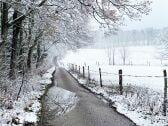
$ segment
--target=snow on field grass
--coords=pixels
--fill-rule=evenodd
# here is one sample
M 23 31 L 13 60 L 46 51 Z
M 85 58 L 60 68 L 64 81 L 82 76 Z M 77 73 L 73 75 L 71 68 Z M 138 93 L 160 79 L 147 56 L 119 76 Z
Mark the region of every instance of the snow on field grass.
M 130 85 L 128 84 L 135 85 L 150 88 L 151 88 L 159 92 L 163 92 L 164 86 L 163 70 L 165 69 L 168 70 L 168 67 L 161 65 L 160 59 L 157 58 L 158 52 L 156 47 L 148 47 L 144 46 L 146 47 L 128 47 L 129 53 L 129 55 L 126 61 L 129 64 L 130 60 L 132 64 L 128 65 L 122 65 L 121 66 L 122 62 L 121 57 L 119 54 L 121 52 L 119 52 L 121 48 L 116 48 L 116 59 L 115 61 L 116 65 L 112 66 L 113 65 L 108 65 L 107 50 L 101 49 L 81 49 L 76 52 L 71 52 L 64 58 L 62 62 L 66 63 L 64 64 L 72 63 L 76 65 L 81 66 L 81 72 L 82 70 L 82 66 L 85 66 L 85 70 L 87 75 L 87 67 L 89 64 L 90 70 L 90 74 L 91 78 L 99 82 L 99 68 L 101 68 L 102 74 L 103 85 L 119 84 L 118 83 L 119 79 L 118 78 L 118 72 L 121 68 L 123 72 L 123 83 L 125 85 Z M 136 76 L 140 76 L 141 77 L 136 77 Z M 166 60 L 165 63 L 167 62 Z M 142 77 L 145 76 L 147 77 Z M 151 76 L 153 77 L 148 77 Z
M 129 118 L 135 123 L 139 126 L 164 126 L 168 125 L 168 117 L 162 115 L 162 110 L 163 96 L 159 93 L 150 89 L 146 88 L 139 87 L 135 86 L 125 86 L 123 95 L 119 95 L 118 88 L 118 86 L 112 85 L 112 87 L 101 87 L 99 86 L 88 82 L 87 78 L 84 79 L 84 78 L 79 77 L 78 73 L 71 72 L 71 73 L 79 82 L 81 84 L 90 90 L 94 93 L 102 96 L 107 100 L 109 101 L 109 105 L 115 107 L 118 112 L 123 114 Z
M 26 124 L 27 123 L 34 125 L 37 123 L 38 119 L 38 114 L 41 108 L 41 105 L 39 99 L 44 92 L 45 87 L 49 84 L 51 84 L 48 82 L 51 82 L 52 73 L 53 73 L 55 69 L 54 67 L 50 69 L 42 76 L 44 77 L 37 76 L 33 77 L 30 82 L 35 83 L 32 85 L 36 86 L 36 89 L 32 91 L 27 93 L 20 96 L 18 100 L 5 102 L 7 105 L 1 107 L 0 112 L 0 125 L 5 126 L 9 126 L 13 125 L 22 126 Z M 11 105 L 13 107 L 9 108 L 11 109 L 7 108 L 10 103 L 9 102 L 11 102 Z M 43 82 L 40 81 L 43 80 Z
M 131 65 L 145 65 L 156 66 L 156 65 L 160 66 L 161 64 L 161 59 L 163 60 L 163 64 L 164 64 L 168 63 L 168 61 L 161 58 L 160 54 L 161 50 L 162 47 L 148 46 L 135 46 L 131 47 L 125 47 L 127 51 L 126 62 L 126 64 Z M 80 49 L 75 52 L 73 51 L 69 51 L 63 61 L 67 63 L 71 63 L 83 65 L 85 64 L 90 65 L 98 65 L 96 64 L 104 65 L 108 65 L 108 53 L 107 49 Z M 121 65 L 123 64 L 121 56 L 121 53 L 123 49 L 123 47 L 116 47 L 115 50 L 115 64 L 117 65 Z
M 120 69 L 122 69 L 123 75 L 123 85 L 130 85 L 140 86 L 153 89 L 159 92 L 163 92 L 164 87 L 164 83 L 163 70 L 168 68 L 164 67 L 152 66 L 151 67 L 145 66 L 107 66 L 103 65 L 103 66 L 96 67 L 92 66 L 90 66 L 90 74 L 91 78 L 98 81 L 99 83 L 99 73 L 98 71 L 99 67 L 101 68 L 102 74 L 102 80 L 103 85 L 109 85 L 114 84 L 118 85 L 119 83 L 118 73 Z
M 80 67 L 80 73 L 82 74 L 82 67 L 85 66 L 85 75 L 86 79 L 81 79 L 82 75 L 72 72 L 73 76 L 78 79 L 78 81 L 93 92 L 100 95 L 100 94 L 107 99 L 111 101 L 112 105 L 116 107 L 119 112 L 127 116 L 131 119 L 137 124 L 141 126 L 163 126 L 168 125 L 168 118 L 162 115 L 163 109 L 163 97 L 164 83 L 163 70 L 168 70 L 167 66 L 168 62 L 166 60 L 162 62 L 160 57 L 159 59 L 158 48 L 154 47 L 146 47 L 127 47 L 129 54 L 126 58 L 126 65 L 122 65 L 122 60 L 120 52 L 121 52 L 121 48 L 116 48 L 115 61 L 115 66 L 108 65 L 108 61 L 107 50 L 103 49 L 81 49 L 76 52 L 72 52 L 68 53 L 66 57 L 61 61 L 65 64 L 64 67 L 73 69 L 71 64 L 74 64 L 74 70 L 77 64 L 77 72 L 79 72 L 79 65 Z M 119 95 L 119 75 L 118 73 L 120 69 L 122 69 L 123 76 L 124 96 Z M 103 88 L 100 87 L 100 81 L 99 68 L 101 68 L 102 74 L 102 80 Z M 87 66 L 89 66 L 90 80 L 89 84 L 87 78 L 88 74 Z

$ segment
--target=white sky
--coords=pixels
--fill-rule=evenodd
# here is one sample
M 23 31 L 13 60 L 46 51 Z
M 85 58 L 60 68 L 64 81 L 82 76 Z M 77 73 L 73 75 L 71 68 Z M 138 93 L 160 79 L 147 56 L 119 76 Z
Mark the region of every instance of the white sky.
M 152 7 L 151 5 L 152 9 L 152 10 L 148 16 L 143 16 L 141 21 L 129 21 L 125 23 L 128 25 L 123 28 L 127 30 L 136 29 L 141 29 L 151 27 L 156 28 L 160 28 L 167 27 L 168 25 L 168 0 L 153 0 Z
M 151 6 L 152 10 L 149 15 L 145 16 L 147 15 L 142 16 L 142 17 L 141 21 L 125 21 L 126 26 L 120 27 L 125 30 L 139 29 L 150 28 L 150 27 L 157 28 L 161 28 L 168 27 L 168 0 L 153 0 L 153 2 Z M 90 28 L 93 30 L 98 29 L 98 24 L 95 20 L 91 20 L 90 24 Z

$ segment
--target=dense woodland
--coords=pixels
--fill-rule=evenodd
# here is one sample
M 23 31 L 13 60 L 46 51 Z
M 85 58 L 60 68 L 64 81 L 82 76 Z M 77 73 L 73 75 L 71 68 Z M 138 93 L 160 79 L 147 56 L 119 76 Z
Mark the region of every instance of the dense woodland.
M 67 1 L 62 2 L 60 1 L 57 3 L 50 1 L 44 0 L 40 1 L 36 1 L 32 0 L 28 1 L 15 0 L 13 1 L 1 1 L 1 41 L 0 45 L 1 51 L 1 71 L 7 69 L 9 78 L 14 79 L 17 77 L 19 71 L 22 71 L 23 67 L 27 71 L 31 70 L 33 64 L 38 67 L 46 55 L 47 50 L 54 44 L 63 43 L 69 44 L 69 45 L 73 46 L 73 44 L 78 45 L 78 39 L 84 37 L 85 37 L 85 28 L 82 26 L 86 24 L 87 17 L 85 18 L 86 15 L 79 13 L 78 8 L 72 9 L 76 3 L 72 3 Z

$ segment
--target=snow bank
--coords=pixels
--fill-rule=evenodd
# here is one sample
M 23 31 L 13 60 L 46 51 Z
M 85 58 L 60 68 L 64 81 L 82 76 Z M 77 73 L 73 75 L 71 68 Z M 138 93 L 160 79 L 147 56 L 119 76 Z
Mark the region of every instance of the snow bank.
M 26 84 L 30 85 L 28 84 L 32 85 L 30 82 L 33 83 L 34 81 L 34 84 L 32 84 L 36 86 L 32 91 L 26 93 L 26 94 L 24 93 L 20 96 L 18 100 L 14 101 L 11 101 L 12 107 L 13 108 L 8 109 L 3 106 L 0 109 L 0 125 L 5 126 L 9 126 L 13 125 L 22 126 L 27 123 L 32 123 L 30 124 L 34 125 L 36 124 L 38 120 L 38 116 L 37 115 L 39 112 L 41 108 L 41 105 L 39 100 L 42 95 L 43 95 L 46 85 L 50 84 L 51 82 L 52 73 L 54 72 L 55 68 L 54 66 L 53 68 L 49 69 L 42 77 L 38 76 L 35 76 L 29 83 Z
M 47 72 L 42 75 L 42 79 L 40 81 L 41 84 L 51 84 L 52 83 L 51 78 L 52 78 L 52 74 L 55 70 L 55 67 L 53 67 L 49 69 L 46 71 Z

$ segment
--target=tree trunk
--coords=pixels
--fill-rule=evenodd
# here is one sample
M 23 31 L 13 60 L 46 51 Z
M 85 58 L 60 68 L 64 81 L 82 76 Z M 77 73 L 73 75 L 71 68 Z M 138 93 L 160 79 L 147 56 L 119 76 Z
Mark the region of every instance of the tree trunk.
M 8 4 L 3 2 L 1 4 L 2 9 L 1 12 L 1 37 L 2 41 L 0 43 L 0 56 L 1 54 L 0 59 L 0 66 L 5 66 L 3 65 L 5 62 L 5 58 L 6 60 L 5 56 L 6 56 L 5 52 L 6 46 L 5 47 L 7 40 L 8 28 L 7 24 L 8 20 Z
M 115 64 L 115 49 L 113 47 L 113 67 Z
M 30 47 L 28 54 L 27 63 L 27 67 L 30 71 L 31 69 L 32 57 L 33 47 Z
M 18 53 L 19 57 L 19 70 L 22 70 L 23 68 L 24 61 L 23 60 L 24 56 L 23 55 L 24 51 L 23 46 L 23 31 L 22 24 L 21 22 L 20 34 L 19 39 L 20 37 L 19 44 L 19 55 Z
M 29 52 L 28 52 L 27 67 L 30 70 L 31 69 L 31 63 L 32 63 L 32 54 L 35 47 L 38 45 L 39 47 L 37 47 L 37 50 L 38 48 L 40 49 L 40 43 L 38 43 L 39 40 L 43 34 L 43 31 L 41 31 L 39 30 L 39 33 L 38 34 L 36 34 L 34 42 L 33 42 L 33 45 L 29 48 Z M 40 55 L 40 52 L 36 52 L 39 53 L 39 54 L 36 55 Z M 39 44 L 39 45 L 38 44 Z
M 34 16 L 33 12 L 32 12 L 28 15 L 32 18 L 29 18 L 28 32 L 29 33 L 28 40 L 28 44 L 29 48 L 28 53 L 27 63 L 27 67 L 30 71 L 31 69 L 32 56 L 32 52 L 34 47 L 33 48 L 34 44 L 36 43 L 33 43 L 33 45 L 31 45 L 32 41 L 32 30 L 34 26 L 34 18 L 33 20 Z
M 7 40 L 7 36 L 8 28 L 7 24 L 8 20 L 8 4 L 4 2 L 3 1 L 1 7 L 2 5 L 1 19 L 1 36 L 2 42 L 0 43 L 0 47 L 2 50 L 2 47 L 5 43 Z
M 41 54 L 41 49 L 40 42 L 38 42 L 37 47 L 37 56 L 36 67 L 37 69 L 40 64 Z
M 42 34 L 43 33 L 39 33 L 35 38 L 33 45 L 29 48 L 28 56 L 27 61 L 27 67 L 30 71 L 31 70 L 32 56 L 33 51 L 36 46 L 38 45 L 38 41 Z M 37 55 L 38 55 L 38 54 L 37 53 Z M 40 54 L 39 53 L 39 55 L 40 55 Z
M 17 58 L 18 46 L 19 34 L 21 25 L 21 21 L 17 22 L 17 23 L 13 25 L 13 32 L 12 45 L 11 56 L 10 65 L 10 69 L 9 76 L 11 79 L 15 79 L 16 77 L 17 62 Z M 13 20 L 14 20 L 19 17 L 19 12 L 15 10 L 13 16 Z

